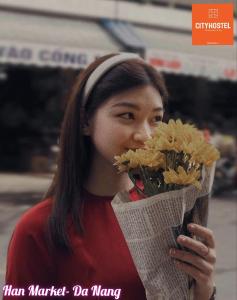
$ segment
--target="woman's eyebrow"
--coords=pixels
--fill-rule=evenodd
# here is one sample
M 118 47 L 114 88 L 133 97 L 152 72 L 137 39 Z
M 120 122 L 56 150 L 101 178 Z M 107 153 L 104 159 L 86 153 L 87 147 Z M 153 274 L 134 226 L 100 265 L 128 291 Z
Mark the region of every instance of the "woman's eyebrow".
M 137 105 L 133 103 L 127 102 L 121 102 L 117 103 L 111 106 L 114 107 L 125 107 L 134 108 L 136 110 L 140 111 L 140 107 Z M 153 111 L 157 112 L 155 111 L 162 112 L 164 110 L 163 107 L 157 107 L 153 109 Z

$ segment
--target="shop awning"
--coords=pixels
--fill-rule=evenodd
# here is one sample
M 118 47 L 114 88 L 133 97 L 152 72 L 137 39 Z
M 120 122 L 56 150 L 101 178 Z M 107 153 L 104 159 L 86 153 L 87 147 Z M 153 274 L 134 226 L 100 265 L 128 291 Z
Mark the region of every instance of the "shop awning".
M 136 32 L 133 25 L 125 21 L 105 19 L 101 19 L 101 23 L 106 30 L 119 41 L 122 45 L 128 49 L 136 51 L 145 50 L 143 49 L 147 46 L 145 42 Z
M 134 29 L 139 36 L 143 39 L 148 46 L 147 46 L 145 54 L 145 59 L 161 71 L 172 73 L 206 77 L 213 80 L 223 79 L 236 81 L 237 79 L 236 40 L 234 46 L 222 46 L 218 45 L 206 46 L 192 46 L 192 39 L 191 34 L 175 32 L 171 32 L 162 30 L 134 26 Z
M 19 13 L 4 11 L 0 11 L 0 63 L 31 64 L 41 66 L 52 66 L 76 68 L 84 67 L 97 57 L 108 53 L 121 51 L 121 45 L 109 35 L 99 23 L 92 21 L 88 21 L 50 16 L 33 15 L 24 13 Z

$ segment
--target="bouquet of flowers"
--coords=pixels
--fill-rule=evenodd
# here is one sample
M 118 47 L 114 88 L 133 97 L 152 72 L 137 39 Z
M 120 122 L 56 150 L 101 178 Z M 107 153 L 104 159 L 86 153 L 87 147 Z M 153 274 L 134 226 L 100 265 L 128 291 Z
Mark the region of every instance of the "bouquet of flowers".
M 175 240 L 179 234 L 190 235 L 186 225 L 191 222 L 197 223 L 203 226 L 207 226 L 208 208 L 208 201 L 214 177 L 215 162 L 219 157 L 219 153 L 215 147 L 205 141 L 204 135 L 192 125 L 184 124 L 179 120 L 170 120 L 168 124 L 160 122 L 154 132 L 153 136 L 145 142 L 145 147 L 141 149 L 130 150 L 120 156 L 115 156 L 115 164 L 119 172 L 127 172 L 134 185 L 133 197 L 126 191 L 118 193 L 114 198 L 111 203 L 140 277 L 146 290 L 147 299 L 167 300 L 172 299 L 191 299 L 191 289 L 193 282 L 191 278 L 175 268 L 173 262 L 167 253 L 169 248 L 173 247 L 182 248 Z
M 143 198 L 155 195 L 163 192 L 167 192 L 173 190 L 177 190 L 189 185 L 194 185 L 200 190 L 201 186 L 200 182 L 202 166 L 210 167 L 219 157 L 219 152 L 214 146 L 206 142 L 202 133 L 193 126 L 188 124 L 184 124 L 179 120 L 170 120 L 168 124 L 161 122 L 157 127 L 153 137 L 145 142 L 145 149 L 130 150 L 120 156 L 115 156 L 117 166 L 120 172 L 127 171 L 131 180 L 134 182 L 137 192 L 143 196 Z M 136 184 L 137 180 L 142 182 L 144 186 L 144 191 Z

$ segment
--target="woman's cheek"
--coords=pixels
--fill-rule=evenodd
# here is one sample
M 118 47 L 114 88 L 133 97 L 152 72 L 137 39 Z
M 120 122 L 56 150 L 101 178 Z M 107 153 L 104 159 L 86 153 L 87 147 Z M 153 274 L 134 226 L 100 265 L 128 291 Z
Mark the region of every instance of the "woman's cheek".
M 116 128 L 116 138 L 119 142 L 120 144 L 124 144 L 124 147 L 129 147 L 129 145 L 131 142 L 131 129 L 128 129 L 130 128 L 123 126 L 119 126 L 121 127 Z

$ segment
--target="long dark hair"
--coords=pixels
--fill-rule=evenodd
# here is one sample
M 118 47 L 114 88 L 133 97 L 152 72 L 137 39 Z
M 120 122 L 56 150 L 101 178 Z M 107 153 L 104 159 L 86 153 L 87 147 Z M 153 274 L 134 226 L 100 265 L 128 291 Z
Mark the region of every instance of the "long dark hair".
M 163 77 L 154 68 L 143 61 L 138 59 L 132 59 L 121 63 L 114 67 L 101 77 L 95 86 L 90 96 L 84 109 L 82 107 L 82 101 L 83 89 L 91 73 L 103 62 L 116 54 L 111 54 L 99 58 L 87 67 L 76 79 L 71 91 L 68 101 L 61 129 L 59 142 L 60 150 L 57 163 L 57 168 L 52 183 L 43 199 L 52 198 L 53 202 L 53 207 L 48 222 L 49 235 L 51 243 L 56 247 L 71 253 L 71 248 L 67 228 L 67 217 L 71 215 L 73 224 L 80 235 L 84 235 L 85 231 L 82 220 L 83 214 L 84 200 L 82 196 L 83 184 L 89 176 L 90 164 L 90 159 L 92 151 L 92 146 L 89 136 L 83 135 L 83 125 L 94 113 L 98 107 L 113 95 L 139 86 L 152 85 L 160 93 L 164 107 L 166 103 L 168 94 Z

